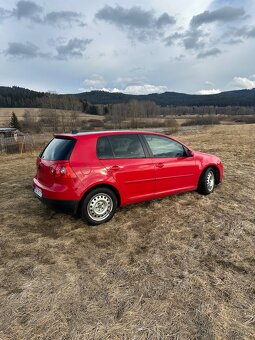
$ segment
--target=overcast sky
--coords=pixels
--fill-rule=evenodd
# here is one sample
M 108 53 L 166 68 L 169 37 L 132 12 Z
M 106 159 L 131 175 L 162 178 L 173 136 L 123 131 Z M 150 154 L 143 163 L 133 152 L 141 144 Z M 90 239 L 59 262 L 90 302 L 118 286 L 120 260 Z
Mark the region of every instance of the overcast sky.
M 126 93 L 141 94 L 170 91 L 207 94 L 234 89 L 255 88 L 255 0 L 195 0 L 191 1 L 149 0 L 109 1 L 63 0 L 13 1 L 0 0 L 0 85 L 7 86 L 15 85 L 41 91 L 55 91 L 59 93 L 74 93 L 96 89 L 103 89 L 109 91 L 120 91 Z

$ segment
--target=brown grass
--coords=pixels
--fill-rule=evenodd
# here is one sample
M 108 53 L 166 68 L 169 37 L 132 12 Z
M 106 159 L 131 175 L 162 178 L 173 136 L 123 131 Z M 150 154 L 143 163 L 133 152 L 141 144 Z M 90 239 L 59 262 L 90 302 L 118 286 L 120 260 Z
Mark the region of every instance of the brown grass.
M 99 227 L 91 228 L 83 224 L 81 220 L 65 214 L 51 211 L 34 198 L 31 192 L 31 182 L 35 169 L 35 154 L 0 156 L 1 207 L 0 214 L 1 225 L 0 234 L 0 339 L 189 339 L 255 339 L 254 275 L 255 257 L 255 216 L 254 143 L 255 125 L 243 126 L 217 126 L 177 136 L 196 149 L 217 154 L 221 157 L 225 167 L 225 180 L 212 195 L 205 197 L 193 192 L 126 207 L 119 210 L 112 221 Z
M 36 117 L 40 117 L 45 111 L 46 114 L 49 110 L 50 109 L 38 108 L 0 108 L 0 127 L 3 126 L 8 126 L 12 113 L 12 112 L 16 112 L 15 113 L 18 118 L 18 119 L 22 121 L 24 116 L 25 111 L 28 111 Z M 78 111 L 63 110 L 57 109 L 56 111 L 59 115 L 60 116 L 63 112 L 67 114 L 67 115 L 73 112 L 77 113 L 77 117 L 82 120 L 86 121 L 91 119 L 98 120 L 100 121 L 104 119 L 104 116 L 97 115 L 93 115 L 85 113 Z

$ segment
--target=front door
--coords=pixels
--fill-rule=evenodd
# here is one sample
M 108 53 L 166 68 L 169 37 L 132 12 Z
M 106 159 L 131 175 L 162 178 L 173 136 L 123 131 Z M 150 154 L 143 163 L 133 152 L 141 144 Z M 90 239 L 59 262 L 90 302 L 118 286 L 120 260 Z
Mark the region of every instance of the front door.
M 170 138 L 148 134 L 143 136 L 145 139 L 153 156 L 153 160 L 156 174 L 156 178 L 155 193 L 161 195 L 181 191 L 192 190 L 196 188 L 196 163 L 193 156 L 187 157 L 185 150 L 182 144 Z

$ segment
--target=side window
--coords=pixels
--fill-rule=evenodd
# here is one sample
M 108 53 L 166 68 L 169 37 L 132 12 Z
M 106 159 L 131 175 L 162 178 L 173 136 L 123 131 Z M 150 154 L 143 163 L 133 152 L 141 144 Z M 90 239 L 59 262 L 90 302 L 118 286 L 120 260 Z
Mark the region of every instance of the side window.
M 107 137 L 105 135 L 104 137 L 100 137 L 97 142 L 97 155 L 99 159 L 113 159 L 114 157 L 112 151 L 111 146 Z
M 137 135 L 133 134 L 129 134 L 125 135 L 114 135 L 108 136 L 113 152 L 115 158 L 144 158 L 145 154 L 141 143 Z
M 147 142 L 148 143 L 154 157 L 167 157 L 171 158 L 180 157 L 186 156 L 185 155 L 184 147 L 179 143 L 171 139 L 164 137 L 152 135 L 144 135 Z

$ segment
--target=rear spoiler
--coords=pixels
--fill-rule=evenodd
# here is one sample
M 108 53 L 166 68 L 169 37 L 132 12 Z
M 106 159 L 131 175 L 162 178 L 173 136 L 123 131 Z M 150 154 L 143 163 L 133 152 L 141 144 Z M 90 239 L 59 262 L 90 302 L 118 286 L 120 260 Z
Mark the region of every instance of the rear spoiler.
M 75 140 L 78 138 L 74 137 L 76 136 L 71 134 L 67 133 L 69 134 L 54 134 L 53 136 L 54 138 L 67 139 L 71 139 Z

